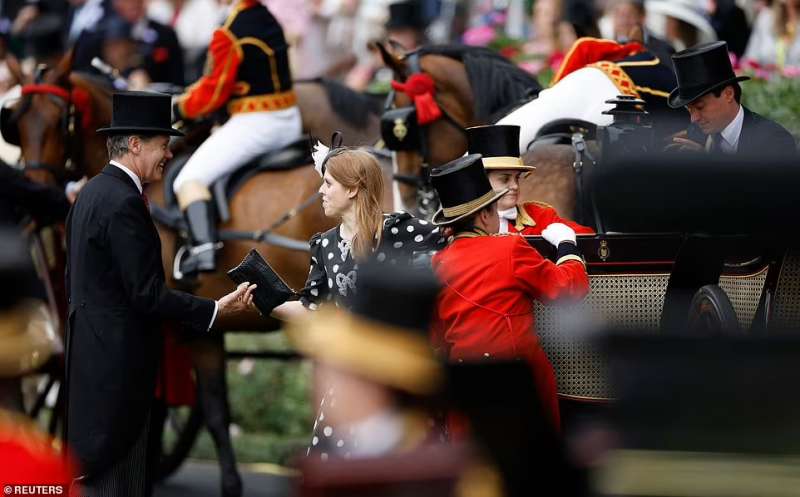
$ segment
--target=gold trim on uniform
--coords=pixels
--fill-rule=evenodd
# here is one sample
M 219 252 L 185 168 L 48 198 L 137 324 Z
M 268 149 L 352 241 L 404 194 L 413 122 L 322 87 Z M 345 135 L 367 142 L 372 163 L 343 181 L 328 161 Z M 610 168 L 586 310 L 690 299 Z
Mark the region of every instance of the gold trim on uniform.
M 585 268 L 585 262 L 580 256 L 573 254 L 569 254 L 564 256 L 563 256 L 556 261 L 556 265 L 559 265 L 566 262 L 571 261 L 577 261 L 584 265 Z
M 654 57 L 654 59 L 647 61 L 638 61 L 620 62 L 616 64 L 621 67 L 626 67 L 649 66 L 654 66 L 659 64 L 661 60 L 657 57 Z
M 641 98 L 637 91 L 634 83 L 630 77 L 618 64 L 607 61 L 602 61 L 586 66 L 599 69 L 607 76 L 622 94 L 639 98 Z
M 251 86 L 247 81 L 243 81 L 236 82 L 232 91 L 233 95 L 241 96 L 246 95 L 250 92 Z
M 446 218 L 452 218 L 460 216 L 470 212 L 492 199 L 497 193 L 497 192 L 490 190 L 483 195 L 471 201 L 451 207 L 444 207 L 443 212 Z
M 647 93 L 656 96 L 667 98 L 668 98 L 670 93 L 646 87 L 641 86 L 637 86 L 635 87 L 637 91 Z
M 252 97 L 245 97 L 232 100 L 228 103 L 227 110 L 231 114 L 251 112 L 274 111 L 286 109 L 296 105 L 297 99 L 294 89 L 290 91 L 272 94 L 251 96 Z
M 240 38 L 238 45 L 252 45 L 262 50 L 268 57 L 270 65 L 271 79 L 272 77 L 275 93 L 280 92 L 281 88 L 280 80 L 278 75 L 277 64 L 274 51 L 267 43 L 260 39 L 253 37 Z

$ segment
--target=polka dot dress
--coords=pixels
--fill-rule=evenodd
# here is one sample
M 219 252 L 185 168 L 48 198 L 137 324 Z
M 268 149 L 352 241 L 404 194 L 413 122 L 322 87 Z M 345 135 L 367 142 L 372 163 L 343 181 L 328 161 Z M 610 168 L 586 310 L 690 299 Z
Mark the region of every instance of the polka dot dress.
M 310 241 L 311 255 L 311 266 L 305 287 L 300 291 L 301 301 L 305 307 L 314 310 L 324 302 L 334 302 L 337 306 L 349 309 L 351 300 L 356 290 L 358 266 L 352 256 L 350 242 L 342 239 L 339 226 L 324 233 L 315 235 Z M 395 213 L 385 215 L 381 242 L 372 255 L 377 262 L 391 264 L 408 264 L 417 256 L 439 250 L 445 246 L 445 241 L 441 235 L 440 228 L 406 213 Z
M 321 305 L 332 302 L 339 307 L 350 309 L 355 292 L 359 266 L 352 257 L 350 243 L 341 238 L 339 226 L 321 234 L 317 234 L 310 240 L 311 256 L 311 267 L 305 286 L 300 292 L 300 300 L 307 309 L 316 310 Z M 439 227 L 405 213 L 395 213 L 385 215 L 381 241 L 372 256 L 378 263 L 393 264 L 411 264 L 416 257 L 429 254 L 443 248 L 446 244 Z M 326 421 L 325 412 L 336 407 L 335 388 L 329 388 L 322 399 L 314 425 L 312 438 L 306 454 L 326 460 L 331 456 L 348 457 L 354 446 L 351 433 L 340 433 L 335 426 Z

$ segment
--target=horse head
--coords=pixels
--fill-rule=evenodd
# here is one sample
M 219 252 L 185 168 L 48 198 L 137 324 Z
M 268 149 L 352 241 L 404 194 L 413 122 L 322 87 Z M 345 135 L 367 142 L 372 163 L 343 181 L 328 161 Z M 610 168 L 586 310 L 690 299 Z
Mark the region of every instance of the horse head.
M 404 207 L 418 206 L 418 190 L 427 184 L 428 167 L 441 165 L 462 155 L 467 147 L 465 128 L 479 123 L 475 119 L 472 90 L 463 64 L 456 60 L 442 55 L 424 53 L 420 51 L 404 53 L 395 48 L 379 43 L 378 47 L 384 62 L 393 72 L 393 90 L 387 100 L 382 125 L 382 135 L 387 146 L 396 152 L 395 176 L 398 181 L 399 192 Z
M 91 82 L 86 78 L 71 72 L 73 57 L 70 51 L 54 68 L 38 67 L 35 76 L 25 75 L 16 60 L 11 60 L 9 68 L 13 76 L 22 86 L 21 97 L 11 105 L 2 109 L 0 117 L 0 128 L 6 141 L 20 147 L 22 159 L 27 176 L 36 181 L 44 183 L 63 183 L 68 180 L 96 174 L 106 161 L 104 139 L 95 133 L 97 128 L 109 122 L 111 113 L 110 92 Z

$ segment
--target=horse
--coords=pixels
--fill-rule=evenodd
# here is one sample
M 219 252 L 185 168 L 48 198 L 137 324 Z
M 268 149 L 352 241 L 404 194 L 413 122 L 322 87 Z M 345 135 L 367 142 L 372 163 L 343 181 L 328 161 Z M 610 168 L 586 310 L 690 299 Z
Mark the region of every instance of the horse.
M 424 125 L 403 120 L 402 114 L 392 112 L 415 104 L 406 92 L 396 90 L 391 107 L 387 107 L 382 130 L 396 130 L 388 120 L 401 119 L 402 129 L 418 136 L 416 146 L 402 148 L 396 151 L 397 170 L 401 175 L 424 177 L 427 166 L 441 165 L 462 155 L 467 149 L 465 128 L 489 123 L 516 124 L 521 127 L 520 150 L 524 163 L 538 167 L 536 171 L 523 177 L 520 186 L 520 200 L 538 200 L 551 204 L 562 216 L 575 218 L 579 183 L 575 173 L 576 152 L 569 140 L 573 128 L 579 129 L 589 140 L 598 127 L 609 125 L 614 117 L 604 113 L 614 107 L 605 101 L 616 98 L 623 90 L 598 68 L 582 68 L 568 75 L 554 87 L 543 89 L 534 78 L 500 56 L 482 48 L 461 46 L 426 46 L 409 53 L 396 52 L 388 45 L 378 44 L 383 63 L 394 72 L 395 86 L 402 89 L 404 83 L 415 75 L 427 75 L 432 81 L 434 88 L 433 98 L 442 116 Z M 540 142 L 533 148 L 533 142 L 545 135 L 557 132 L 567 137 L 567 144 Z M 407 187 L 401 187 L 401 196 L 411 195 Z M 665 100 L 664 92 L 657 92 L 659 97 Z M 675 111 L 675 115 L 684 115 L 684 111 Z M 392 136 L 383 139 L 388 143 L 392 141 Z
M 111 89 L 101 79 L 71 71 L 71 57 L 69 53 L 55 68 L 37 74 L 35 83 L 26 77 L 14 61 L 9 64 L 11 72 L 23 85 L 23 97 L 3 113 L 1 121 L 4 136 L 15 135 L 21 150 L 27 176 L 42 183 L 63 184 L 69 180 L 98 174 L 107 163 L 105 139 L 95 131 L 111 122 Z M 230 220 L 220 226 L 221 232 L 257 233 L 266 227 L 274 225 L 286 212 L 294 212 L 269 233 L 283 240 L 298 240 L 302 246 L 313 234 L 331 228 L 334 222 L 324 216 L 320 203 L 313 200 L 321 181 L 313 167 L 307 165 L 286 170 L 259 173 L 247 180 L 230 199 Z M 206 425 L 216 445 L 222 471 L 222 495 L 233 497 L 241 495 L 242 488 L 228 431 L 230 417 L 225 380 L 225 355 L 223 333 L 214 333 L 202 339 L 192 340 L 190 346 Z M 254 239 L 227 240 L 219 255 L 218 273 L 199 275 L 192 290 L 196 295 L 217 299 L 233 288 L 223 269 L 237 265 L 251 248 L 257 248 L 292 287 L 301 288 L 308 270 L 308 255 L 304 252 L 274 245 L 265 245 Z M 254 312 L 214 324 L 218 330 L 274 330 L 280 323 Z M 178 240 L 173 230 L 156 223 L 162 243 L 162 259 L 169 284 L 175 287 L 172 268 Z M 360 131 L 359 140 L 370 143 L 378 138 L 376 119 L 370 116 L 360 124 L 354 120 L 341 127 Z M 334 111 L 326 117 L 320 115 L 326 109 L 339 110 L 332 102 L 322 107 L 310 96 L 314 112 L 310 112 L 326 127 L 342 121 Z M 146 192 L 153 206 L 165 207 L 165 195 L 162 182 L 147 185 Z M 303 96 L 329 91 L 333 86 L 312 82 L 299 90 Z M 201 141 L 204 131 L 189 135 L 184 143 Z M 354 103 L 357 99 L 338 88 L 340 99 Z M 317 136 L 324 136 L 329 129 L 321 127 Z M 63 273 L 53 280 L 63 284 Z M 293 209 L 303 204 L 305 209 Z

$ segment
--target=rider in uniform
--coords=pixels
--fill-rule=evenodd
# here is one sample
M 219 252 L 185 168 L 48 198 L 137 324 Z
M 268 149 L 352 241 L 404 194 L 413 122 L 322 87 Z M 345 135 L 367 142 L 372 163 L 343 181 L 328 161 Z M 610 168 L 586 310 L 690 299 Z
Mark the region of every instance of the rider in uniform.
M 186 271 L 213 271 L 215 267 L 215 251 L 218 245 L 215 220 L 209 187 L 214 181 L 258 156 L 289 144 L 301 136 L 302 122 L 292 85 L 288 54 L 288 47 L 281 26 L 266 7 L 256 0 L 239 0 L 223 25 L 215 31 L 209 47 L 206 74 L 176 99 L 173 106 L 176 119 L 198 119 L 224 109 L 231 117 L 197 149 L 173 182 L 180 208 L 185 214 L 193 247 L 182 265 Z
M 579 234 L 595 234 L 592 229 L 569 220 L 561 218 L 553 207 L 543 202 L 534 201 L 526 202 L 519 202 L 520 179 L 535 170 L 534 166 L 525 165 L 518 155 L 520 127 L 515 125 L 487 125 L 467 128 L 468 154 L 481 154 L 484 168 L 494 190 L 498 191 L 508 188 L 508 193 L 499 199 L 497 204 L 500 221 L 499 233 L 519 233 L 525 235 L 540 235 L 545 228 L 553 223 L 563 223 Z
M 508 190 L 494 191 L 484 172 L 480 154 L 473 154 L 460 158 L 432 171 L 431 179 L 443 206 L 433 219 L 434 224 L 450 227 L 454 234 L 453 241 L 431 259 L 433 268 L 443 286 L 437 305 L 437 314 L 432 333 L 433 345 L 451 362 L 523 359 L 531 367 L 543 409 L 553 426 L 557 428 L 560 424 L 554 371 L 535 333 L 532 299 L 547 303 L 562 299 L 581 299 L 589 292 L 589 283 L 586 269 L 575 242 L 575 231 L 562 223 L 553 223 L 542 232 L 542 236 L 557 248 L 557 263 L 546 260 L 520 236 L 491 236 L 500 230 L 496 203 Z

